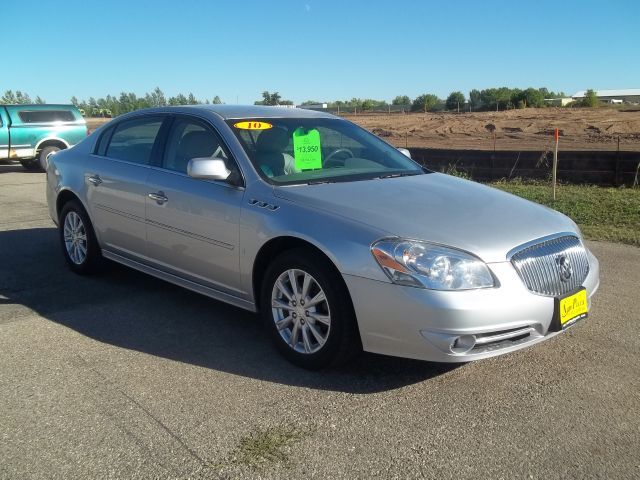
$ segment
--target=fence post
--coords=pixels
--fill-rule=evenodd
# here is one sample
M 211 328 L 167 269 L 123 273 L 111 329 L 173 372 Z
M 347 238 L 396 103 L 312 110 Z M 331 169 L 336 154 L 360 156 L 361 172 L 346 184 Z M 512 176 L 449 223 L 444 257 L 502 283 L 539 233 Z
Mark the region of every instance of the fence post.
M 614 185 L 617 187 L 620 185 L 619 181 L 620 159 L 620 137 L 618 134 L 617 143 L 617 149 L 615 161 Z
M 555 144 L 553 162 L 552 180 L 553 186 L 553 200 L 556 201 L 556 186 L 557 174 L 558 154 L 559 132 L 559 130 L 557 127 L 554 132 Z

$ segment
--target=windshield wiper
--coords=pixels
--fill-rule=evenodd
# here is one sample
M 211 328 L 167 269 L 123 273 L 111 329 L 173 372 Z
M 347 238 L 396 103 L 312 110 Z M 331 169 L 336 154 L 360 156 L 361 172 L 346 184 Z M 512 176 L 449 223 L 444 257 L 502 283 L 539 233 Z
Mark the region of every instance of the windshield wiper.
M 336 180 L 332 180 L 323 179 L 319 180 L 312 180 L 308 182 L 307 181 L 307 185 L 316 185 L 321 184 L 336 183 Z
M 383 174 L 375 178 L 381 179 L 392 178 L 419 175 L 422 173 L 420 172 L 397 172 L 399 173 L 395 173 Z

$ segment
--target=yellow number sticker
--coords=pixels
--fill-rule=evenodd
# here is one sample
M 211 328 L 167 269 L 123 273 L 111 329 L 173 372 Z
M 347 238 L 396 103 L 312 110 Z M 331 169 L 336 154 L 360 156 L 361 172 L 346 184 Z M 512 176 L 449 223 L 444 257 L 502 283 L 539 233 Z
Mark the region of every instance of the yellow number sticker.
M 233 124 L 235 128 L 249 130 L 264 130 L 273 128 L 272 124 L 266 122 L 252 121 L 244 121 Z

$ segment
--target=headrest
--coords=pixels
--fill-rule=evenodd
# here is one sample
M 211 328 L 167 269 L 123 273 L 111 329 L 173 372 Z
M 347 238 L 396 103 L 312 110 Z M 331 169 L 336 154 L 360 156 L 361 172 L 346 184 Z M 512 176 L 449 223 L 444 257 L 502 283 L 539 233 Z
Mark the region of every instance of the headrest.
M 285 129 L 278 128 L 272 128 L 261 132 L 256 142 L 256 148 L 258 152 L 267 153 L 282 153 L 289 143 L 289 136 Z
M 204 158 L 211 157 L 219 146 L 219 143 L 216 138 L 211 132 L 203 131 L 188 132 L 181 140 L 179 146 L 179 155 L 183 158 L 191 159 L 196 158 Z

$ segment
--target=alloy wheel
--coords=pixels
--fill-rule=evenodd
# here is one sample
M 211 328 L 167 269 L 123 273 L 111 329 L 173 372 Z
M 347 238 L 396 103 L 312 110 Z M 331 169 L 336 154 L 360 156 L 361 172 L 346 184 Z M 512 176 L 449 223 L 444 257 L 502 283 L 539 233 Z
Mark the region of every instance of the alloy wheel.
M 316 279 L 308 273 L 299 269 L 289 269 L 281 274 L 277 279 L 272 289 L 271 302 L 273 320 L 280 335 L 290 348 L 300 353 L 311 354 L 318 352 L 325 344 L 329 336 L 331 325 L 331 314 L 329 304 L 324 291 Z
M 70 211 L 66 216 L 64 222 L 64 242 L 66 251 L 73 264 L 80 265 L 84 263 L 87 257 L 87 235 L 85 227 L 80 216 L 74 211 Z

